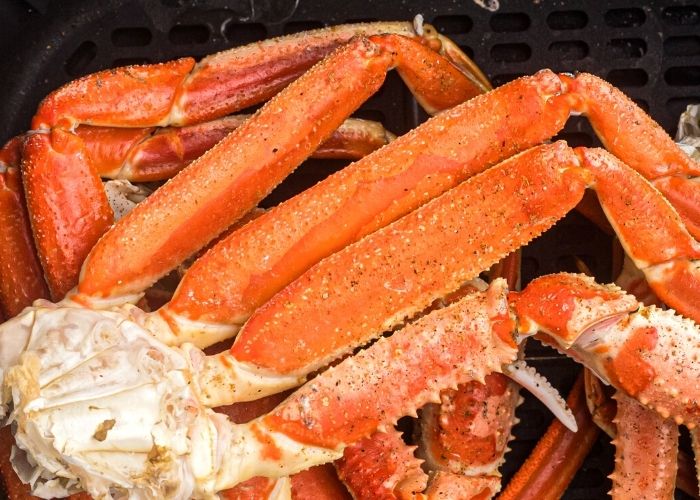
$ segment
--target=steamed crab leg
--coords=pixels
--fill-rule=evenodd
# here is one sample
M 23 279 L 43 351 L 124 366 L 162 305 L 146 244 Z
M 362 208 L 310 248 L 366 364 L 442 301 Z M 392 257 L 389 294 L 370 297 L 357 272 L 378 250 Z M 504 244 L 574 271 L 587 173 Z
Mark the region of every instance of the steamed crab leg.
M 83 278 L 79 286 L 80 296 L 86 301 L 103 297 L 114 302 L 130 298 L 213 238 L 244 213 L 249 210 L 335 130 L 355 108 L 379 88 L 387 71 L 394 66 L 412 69 L 403 75 L 414 80 L 414 87 L 427 95 L 439 94 L 443 105 L 450 107 L 470 97 L 475 90 L 470 80 L 441 56 L 412 39 L 391 35 L 378 35 L 370 38 L 356 38 L 305 74 L 270 101 L 250 119 L 157 191 L 103 238 L 87 260 L 82 272 Z M 149 234 L 145 241 L 132 240 L 127 234 L 149 226 Z M 435 72 L 441 72 L 440 83 L 451 82 L 448 93 L 442 92 L 435 80 Z M 120 247 L 118 259 L 108 249 Z M 330 84 L 334 92 L 327 92 Z
M 473 277 L 507 253 L 523 245 L 549 227 L 579 201 L 587 185 L 596 186 L 603 199 L 607 198 L 606 186 L 614 185 L 645 200 L 636 209 L 635 217 L 645 214 L 644 223 L 667 235 L 665 256 L 674 260 L 657 265 L 676 265 L 689 270 L 689 279 L 699 279 L 692 272 L 692 260 L 700 256 L 700 247 L 687 232 L 672 207 L 639 175 L 602 150 L 570 150 L 562 142 L 526 151 L 475 177 L 396 222 L 325 259 L 272 298 L 250 318 L 229 351 L 206 361 L 231 367 L 232 379 L 202 382 L 207 397 L 219 402 L 259 396 L 271 387 L 288 387 L 348 350 L 391 328 L 429 305 L 433 300 L 458 287 L 461 281 Z M 626 197 L 613 196 L 607 209 L 610 217 L 621 217 L 631 211 Z M 641 230 L 637 235 L 636 255 L 649 255 L 656 240 L 644 240 Z M 695 302 L 691 288 L 676 307 L 682 309 Z M 366 301 L 365 297 L 375 295 L 381 289 L 383 301 Z M 319 304 L 333 305 L 333 315 Z M 606 171 L 616 174 L 608 179 Z
M 561 75 L 569 90 L 573 109 L 586 115 L 605 148 L 650 180 L 676 208 L 689 231 L 696 239 L 700 239 L 700 191 L 697 180 L 700 176 L 700 165 L 677 147 L 667 133 L 642 110 L 615 87 L 591 75 L 583 74 L 574 78 Z
M 100 177 L 112 179 L 126 179 L 133 182 L 143 182 L 163 180 L 170 178 L 217 143 L 251 116 L 242 114 L 230 116 L 198 124 L 181 127 L 145 128 L 126 128 L 80 125 L 71 132 L 83 142 L 81 146 Z M 356 160 L 383 146 L 395 137 L 379 123 L 367 120 L 349 118 L 333 134 L 312 153 L 312 158 L 331 158 Z
M 615 470 L 611 476 L 613 486 L 610 493 L 613 498 L 672 498 L 676 484 L 676 458 L 678 454 L 678 424 L 643 406 L 637 401 L 618 390 L 614 397 L 617 403 L 617 410 L 614 422 L 617 428 L 617 434 L 613 441 L 616 449 L 615 460 Z
M 15 138 L 6 144 L 0 151 L 0 314 L 8 318 L 13 317 L 37 298 L 48 298 L 48 290 L 44 281 L 39 261 L 36 254 L 29 224 L 29 219 L 24 201 L 24 195 L 18 166 L 21 153 L 22 142 L 20 138 Z
M 32 129 L 36 130 L 57 127 L 72 127 L 79 124 L 128 127 L 143 127 L 176 125 L 180 126 L 207 121 L 233 113 L 271 98 L 319 61 L 357 35 L 366 36 L 392 34 L 408 37 L 439 51 L 468 74 L 476 86 L 484 88 L 485 77 L 471 61 L 450 41 L 436 32 L 434 28 L 418 20 L 415 25 L 408 22 L 383 22 L 345 25 L 310 31 L 263 41 L 213 54 L 196 63 L 193 58 L 185 58 L 164 63 L 111 69 L 89 75 L 69 83 L 51 94 L 42 102 L 32 122 Z M 433 109 L 443 109 L 439 104 Z

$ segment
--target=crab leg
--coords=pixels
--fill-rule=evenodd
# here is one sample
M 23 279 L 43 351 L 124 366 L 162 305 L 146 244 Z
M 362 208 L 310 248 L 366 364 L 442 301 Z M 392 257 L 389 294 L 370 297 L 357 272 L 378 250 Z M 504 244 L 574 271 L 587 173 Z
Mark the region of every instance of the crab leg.
M 339 477 L 345 484 L 356 500 L 379 498 L 413 498 L 427 487 L 428 476 L 421 468 L 421 461 L 414 456 L 415 446 L 405 445 L 400 433 L 392 427 L 382 432 L 377 432 L 346 447 L 341 458 L 335 462 Z
M 649 284 L 660 299 L 680 313 L 695 320 L 700 320 L 700 244 L 691 236 L 675 210 L 671 206 L 668 201 L 646 183 L 629 177 L 642 177 L 634 173 L 614 157 L 600 150 L 577 149 L 580 155 L 596 178 L 595 188 L 600 202 L 627 254 L 644 274 Z
M 676 459 L 678 452 L 678 427 L 672 420 L 666 419 L 644 407 L 637 401 L 621 392 L 617 392 L 614 397 L 617 403 L 617 413 L 614 421 L 617 427 L 617 435 L 613 441 L 616 448 L 615 470 L 611 476 L 614 484 L 610 494 L 614 498 L 673 498 L 676 482 Z
M 48 298 L 48 291 L 42 275 L 42 271 L 34 247 L 29 220 L 25 205 L 19 169 L 20 153 L 23 139 L 17 137 L 8 142 L 0 151 L 0 314 L 8 318 L 13 317 L 37 298 Z
M 88 156 L 101 178 L 123 178 L 135 182 L 142 182 L 168 179 L 204 153 L 245 121 L 251 115 L 235 115 L 199 124 L 182 127 L 154 128 L 128 128 L 79 126 L 72 132 L 82 140 Z M 313 158 L 359 159 L 389 142 L 394 136 L 383 128 L 379 123 L 357 119 L 348 119 L 312 154 Z
M 687 228 L 695 238 L 700 238 L 700 192 L 697 181 L 692 179 L 700 177 L 700 165 L 681 150 L 661 127 L 620 91 L 600 78 L 587 74 L 581 74 L 574 78 L 564 75 L 560 75 L 568 88 L 573 109 L 586 115 L 597 134 L 607 149 L 652 182 L 676 208 L 682 217 Z
M 80 266 L 96 242 L 113 223 L 113 215 L 100 179 L 89 158 L 83 150 L 81 140 L 71 133 L 56 128 L 50 134 L 40 133 L 29 135 L 25 141 L 23 151 L 22 172 L 26 196 L 26 201 L 38 254 L 51 295 L 56 300 L 62 298 L 77 282 Z
M 429 26 L 423 26 L 424 34 L 418 38 L 413 24 L 405 22 L 382 22 L 338 26 L 263 41 L 211 55 L 196 64 L 193 58 L 185 58 L 164 63 L 111 69 L 89 75 L 72 82 L 57 90 L 43 100 L 31 124 L 34 130 L 58 127 L 69 128 L 79 124 L 107 126 L 136 127 L 183 125 L 203 122 L 230 114 L 269 99 L 323 58 L 357 35 L 395 34 L 413 38 L 440 50 L 446 41 Z M 463 61 L 452 55 L 452 45 L 447 44 L 447 56 L 468 73 L 473 73 L 475 67 L 465 67 Z M 485 79 L 479 72 L 474 81 L 478 84 Z
M 498 469 L 504 460 L 508 443 L 512 438 L 511 429 L 517 422 L 514 413 L 520 399 L 517 385 L 498 372 L 487 375 L 483 384 L 473 381 L 454 390 L 442 391 L 440 405 L 428 405 L 421 411 L 421 450 L 428 466 L 445 479 L 434 478 L 427 492 L 429 496 L 452 498 L 471 498 L 480 494 L 485 498 L 492 498 L 502 487 Z M 450 487 L 451 497 L 442 489 L 446 487 Z
M 85 263 L 79 288 L 84 301 L 101 297 L 133 296 L 213 238 L 244 213 L 249 210 L 335 130 L 345 118 L 380 86 L 388 69 L 397 66 L 416 70 L 409 73 L 417 90 L 440 94 L 441 105 L 452 106 L 472 96 L 475 88 L 460 71 L 436 53 L 411 39 L 392 35 L 381 35 L 369 38 L 357 38 L 312 69 L 269 102 L 253 117 L 179 174 L 138 207 L 102 239 Z M 432 80 L 441 73 L 440 83 L 452 82 L 446 95 Z M 398 47 L 414 49 L 409 53 L 394 51 Z M 148 226 L 149 235 L 136 238 Z M 429 74 L 417 70 L 428 67 L 433 71 Z

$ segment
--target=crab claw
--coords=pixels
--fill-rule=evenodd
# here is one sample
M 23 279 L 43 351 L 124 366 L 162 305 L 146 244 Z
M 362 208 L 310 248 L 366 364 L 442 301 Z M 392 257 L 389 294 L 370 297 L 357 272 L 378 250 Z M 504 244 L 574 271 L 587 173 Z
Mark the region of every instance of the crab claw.
M 599 378 L 636 399 L 645 406 L 654 410 L 665 419 L 671 417 L 679 424 L 685 423 L 690 428 L 697 426 L 697 405 L 700 395 L 696 382 L 700 377 L 700 368 L 693 349 L 679 346 L 700 346 L 700 326 L 690 320 L 652 306 L 647 307 L 614 285 L 598 285 L 590 278 L 580 275 L 552 275 L 535 280 L 520 294 L 514 298 L 522 332 L 534 333 L 538 330 L 545 332 L 546 340 L 553 343 L 566 354 L 580 361 L 593 371 Z

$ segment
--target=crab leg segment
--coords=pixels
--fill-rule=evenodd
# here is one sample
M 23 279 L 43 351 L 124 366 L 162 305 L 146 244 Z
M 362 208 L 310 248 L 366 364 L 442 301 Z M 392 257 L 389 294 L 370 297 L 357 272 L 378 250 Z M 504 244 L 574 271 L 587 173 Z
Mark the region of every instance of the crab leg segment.
M 615 396 L 617 403 L 617 413 L 614 421 L 617 426 L 617 435 L 613 441 L 616 448 L 615 470 L 611 477 L 613 481 L 613 487 L 610 493 L 613 498 L 673 498 L 676 482 L 676 459 L 678 452 L 678 427 L 671 419 L 665 419 L 655 412 L 649 410 L 630 397 L 618 391 Z
M 582 277 L 574 277 L 580 283 L 577 294 L 562 292 L 562 281 L 555 277 L 546 277 L 532 283 L 523 293 L 516 306 L 527 310 L 527 325 L 521 327 L 526 331 L 542 330 L 569 355 L 581 361 L 596 373 L 598 377 L 635 398 L 645 406 L 655 411 L 664 418 L 673 418 L 677 424 L 685 423 L 690 429 L 697 425 L 697 402 L 700 398 L 695 382 L 700 375 L 700 365 L 696 361 L 692 346 L 700 345 L 700 327 L 692 321 L 655 307 L 644 307 L 629 295 L 625 295 L 613 285 L 594 293 L 592 280 Z M 595 304 L 619 296 L 620 310 L 610 309 L 602 321 L 584 313 Z M 577 322 L 570 321 L 571 310 L 582 311 Z M 565 310 L 557 309 L 554 302 L 569 304 Z M 629 312 L 623 315 L 625 305 Z M 537 298 L 538 294 L 549 302 Z
M 517 423 L 514 412 L 520 398 L 517 386 L 500 373 L 492 373 L 487 376 L 483 384 L 473 381 L 454 390 L 442 391 L 440 405 L 428 405 L 421 411 L 421 451 L 430 469 L 440 471 L 449 478 L 443 484 L 458 483 L 460 488 L 457 497 L 468 498 L 488 492 L 487 498 L 493 497 L 501 488 L 499 469 L 503 461 L 511 435 L 511 427 Z M 441 481 L 433 480 L 427 493 L 441 499 Z
M 235 115 L 217 120 L 179 128 L 173 127 L 159 129 L 149 128 L 127 128 L 83 126 L 77 127 L 73 133 L 83 141 L 87 154 L 101 178 L 122 178 L 137 182 L 143 182 L 168 179 L 204 153 L 250 117 L 250 115 Z M 357 119 L 347 119 L 311 156 L 315 158 L 359 159 L 389 142 L 394 136 L 383 128 L 379 123 Z
M 677 209 L 688 228 L 696 238 L 700 238 L 700 190 L 694 178 L 700 177 L 700 165 L 681 150 L 661 127 L 630 99 L 617 89 L 603 80 L 590 74 L 581 74 L 573 78 L 566 75 L 560 75 L 567 88 L 573 109 L 586 115 L 598 136 L 608 150 L 653 183 Z
M 78 124 L 131 127 L 183 125 L 211 120 L 237 111 L 270 98 L 316 63 L 357 34 L 397 33 L 407 36 L 416 36 L 411 23 L 369 23 L 356 25 L 346 25 L 263 41 L 211 55 L 196 64 L 193 58 L 185 58 L 164 63 L 141 66 L 132 66 L 102 71 L 71 82 L 49 95 L 41 104 L 32 122 L 32 129 L 59 127 L 69 128 Z
M 266 104 L 257 114 L 151 196 L 102 239 L 85 263 L 79 290 L 86 302 L 92 297 L 130 296 L 137 293 L 209 241 L 255 205 L 278 183 L 306 158 L 365 100 L 380 87 L 388 70 L 396 65 L 423 66 L 425 60 L 443 60 L 430 66 L 445 71 L 441 76 L 451 83 L 451 106 L 473 95 L 474 87 L 462 73 L 436 53 L 417 42 L 394 35 L 382 35 L 369 38 L 358 37 L 316 66 Z M 404 44 L 403 40 L 413 44 L 412 54 L 397 54 L 392 51 L 395 46 Z M 437 75 L 416 73 L 419 78 L 430 80 Z M 436 88 L 418 82 L 413 85 L 419 89 Z
M 602 207 L 627 253 L 639 269 L 643 271 L 649 284 L 662 301 L 689 318 L 700 319 L 700 245 L 689 233 L 677 213 L 665 198 L 659 196 L 657 191 L 638 174 L 632 172 L 617 159 L 602 149 L 577 149 L 586 167 L 596 176 L 595 189 Z
M 37 298 L 48 298 L 48 292 L 34 247 L 29 220 L 24 201 L 24 195 L 19 168 L 22 139 L 16 136 L 0 150 L 0 316 L 13 317 Z
M 428 476 L 421 468 L 421 461 L 414 456 L 415 446 L 406 446 L 400 433 L 391 427 L 384 432 L 377 432 L 345 448 L 342 458 L 335 462 L 339 477 L 346 485 L 355 499 L 392 498 L 413 498 L 427 487 Z
M 101 182 L 89 158 L 82 152 L 82 141 L 72 134 L 61 129 L 55 129 L 48 133 L 36 133 L 27 137 L 24 144 L 22 168 L 28 209 L 38 252 L 53 300 L 60 300 L 75 285 L 81 265 L 91 249 L 113 222 L 113 215 Z
M 533 76 L 517 80 L 442 113 L 378 151 L 349 166 L 277 207 L 225 240 L 196 263 L 185 276 L 172 301 L 159 313 L 168 317 L 231 325 L 232 332 L 273 295 L 321 259 L 404 215 L 468 178 L 524 149 L 538 144 L 562 127 L 569 113 L 556 104 L 556 97 L 561 91 L 560 79 L 550 71 L 542 71 Z M 191 340 L 199 345 L 202 341 L 195 331 Z M 180 339 L 186 338 L 182 326 Z

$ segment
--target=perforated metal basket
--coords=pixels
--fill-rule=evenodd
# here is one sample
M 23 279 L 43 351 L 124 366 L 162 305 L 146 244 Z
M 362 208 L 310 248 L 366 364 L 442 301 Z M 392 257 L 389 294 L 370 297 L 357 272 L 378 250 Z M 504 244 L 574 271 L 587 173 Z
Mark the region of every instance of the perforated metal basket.
M 0 13 L 0 142 L 26 129 L 40 99 L 61 84 L 87 73 L 124 64 L 158 62 L 182 56 L 201 56 L 255 40 L 340 23 L 375 20 L 408 20 L 418 13 L 461 46 L 497 85 L 545 67 L 558 71 L 586 71 L 601 76 L 623 89 L 669 132 L 674 134 L 677 117 L 687 104 L 700 101 L 700 2 L 650 1 L 644 7 L 633 1 L 594 2 L 590 1 L 502 0 L 498 10 L 489 10 L 469 0 L 335 1 L 313 0 L 60 0 L 1 0 Z M 564 270 L 576 271 L 575 258 L 581 259 L 600 281 L 611 280 L 611 239 L 574 213 L 524 250 L 524 283 L 537 275 Z M 395 133 L 404 133 L 426 118 L 398 78 L 391 74 L 383 88 L 356 115 L 378 120 Z M 604 498 L 609 487 L 614 454 L 607 438 L 600 438 L 564 498 L 575 499 Z M 503 472 L 506 482 L 544 431 L 552 418 L 537 401 L 528 398 L 518 411 L 521 421 Z M 533 343 L 527 350 L 531 362 L 565 393 L 572 384 L 578 368 L 571 362 Z M 301 190 L 342 166 L 342 162 L 310 162 L 301 168 L 264 202 L 269 206 Z M 561 136 L 574 145 L 598 145 L 586 119 L 572 118 Z M 495 0 L 477 2 L 494 8 Z

